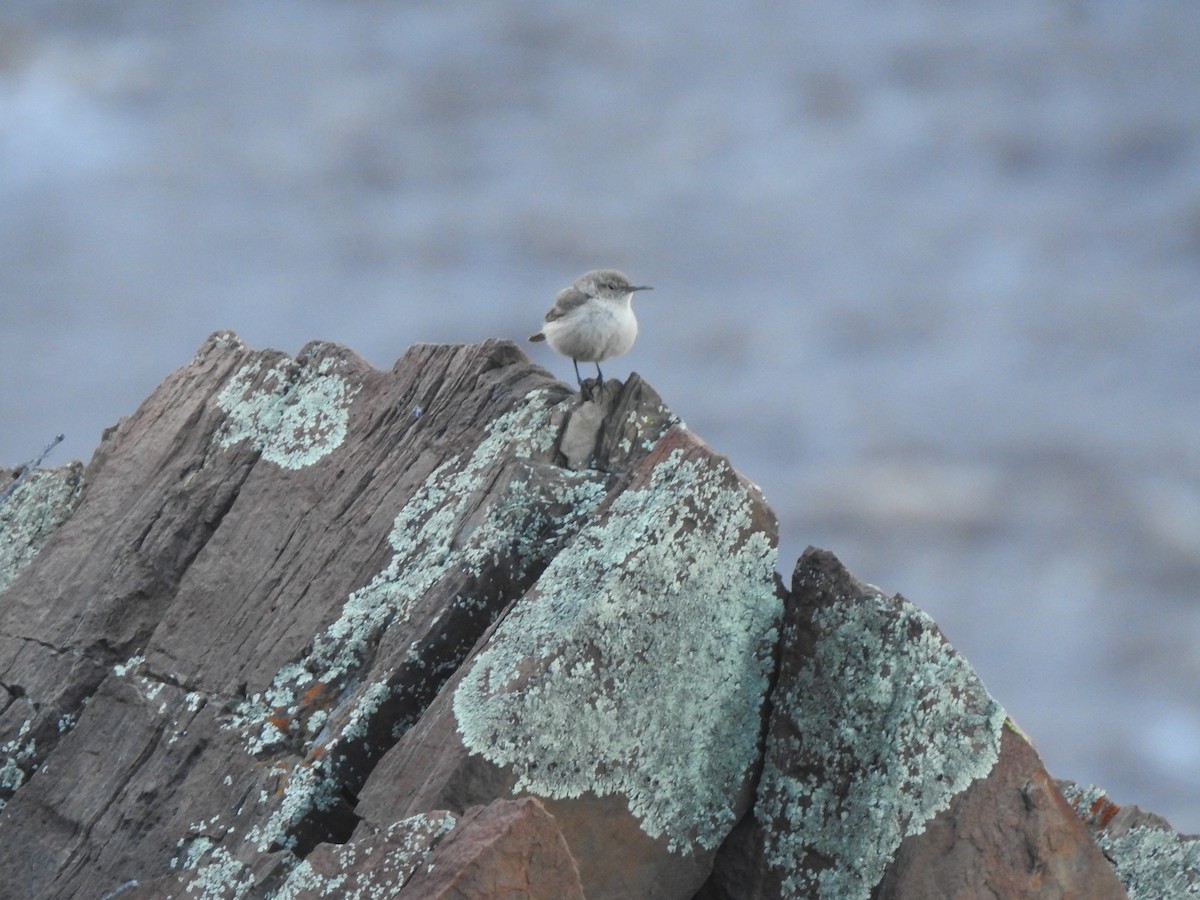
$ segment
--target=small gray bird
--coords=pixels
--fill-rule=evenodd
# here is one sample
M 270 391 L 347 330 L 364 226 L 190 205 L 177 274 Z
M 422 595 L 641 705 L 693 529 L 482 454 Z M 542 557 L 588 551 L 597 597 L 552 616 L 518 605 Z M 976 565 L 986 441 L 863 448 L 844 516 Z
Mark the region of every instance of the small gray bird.
M 555 351 L 572 359 L 581 391 L 584 385 L 578 369 L 578 361 L 596 363 L 600 389 L 604 387 L 599 363 L 628 351 L 633 345 L 639 328 L 631 304 L 633 292 L 653 289 L 648 286 L 634 286 L 622 272 L 611 269 L 592 270 L 581 276 L 570 286 L 559 292 L 541 330 L 528 339 L 533 342 L 546 341 Z

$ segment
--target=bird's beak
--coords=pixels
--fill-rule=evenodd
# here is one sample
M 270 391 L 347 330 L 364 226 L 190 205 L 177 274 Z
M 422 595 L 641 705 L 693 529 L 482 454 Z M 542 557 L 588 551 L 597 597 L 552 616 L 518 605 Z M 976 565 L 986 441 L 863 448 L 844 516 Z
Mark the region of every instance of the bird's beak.
M 649 286 L 634 286 L 630 288 L 630 292 L 653 290 L 653 287 Z

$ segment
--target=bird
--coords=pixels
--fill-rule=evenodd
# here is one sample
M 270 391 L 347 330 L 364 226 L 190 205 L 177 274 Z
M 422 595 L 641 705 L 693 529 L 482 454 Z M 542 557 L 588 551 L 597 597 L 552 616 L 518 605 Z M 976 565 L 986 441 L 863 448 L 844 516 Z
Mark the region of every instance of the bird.
M 580 391 L 584 394 L 584 383 L 578 368 L 579 360 L 596 364 L 599 390 L 603 390 L 603 376 L 599 363 L 626 352 L 633 346 L 639 328 L 632 307 L 634 292 L 652 290 L 650 286 L 633 284 L 626 275 L 616 269 L 598 269 L 587 272 L 557 294 L 553 307 L 546 314 L 542 330 L 528 337 L 531 342 L 545 341 L 557 352 L 572 359 Z M 593 394 L 589 390 L 585 395 L 589 400 Z

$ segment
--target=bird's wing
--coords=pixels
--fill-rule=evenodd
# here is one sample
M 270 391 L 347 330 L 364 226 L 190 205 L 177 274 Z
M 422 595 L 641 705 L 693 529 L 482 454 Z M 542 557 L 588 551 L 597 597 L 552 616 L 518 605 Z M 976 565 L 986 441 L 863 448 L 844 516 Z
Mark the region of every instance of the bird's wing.
M 562 318 L 571 311 L 587 303 L 590 298 L 583 292 L 572 286 L 564 289 L 556 296 L 554 305 L 545 317 L 545 321 L 550 322 Z

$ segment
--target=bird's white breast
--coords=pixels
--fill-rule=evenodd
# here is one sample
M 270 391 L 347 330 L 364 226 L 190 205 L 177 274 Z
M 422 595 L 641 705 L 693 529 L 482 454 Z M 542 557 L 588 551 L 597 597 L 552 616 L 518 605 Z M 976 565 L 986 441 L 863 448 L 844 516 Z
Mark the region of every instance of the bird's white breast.
M 584 362 L 600 362 L 626 352 L 633 346 L 638 330 L 637 321 L 632 309 L 630 296 L 617 301 L 594 298 L 587 303 L 572 310 L 561 318 L 546 323 L 543 330 L 552 348 L 564 355 Z

